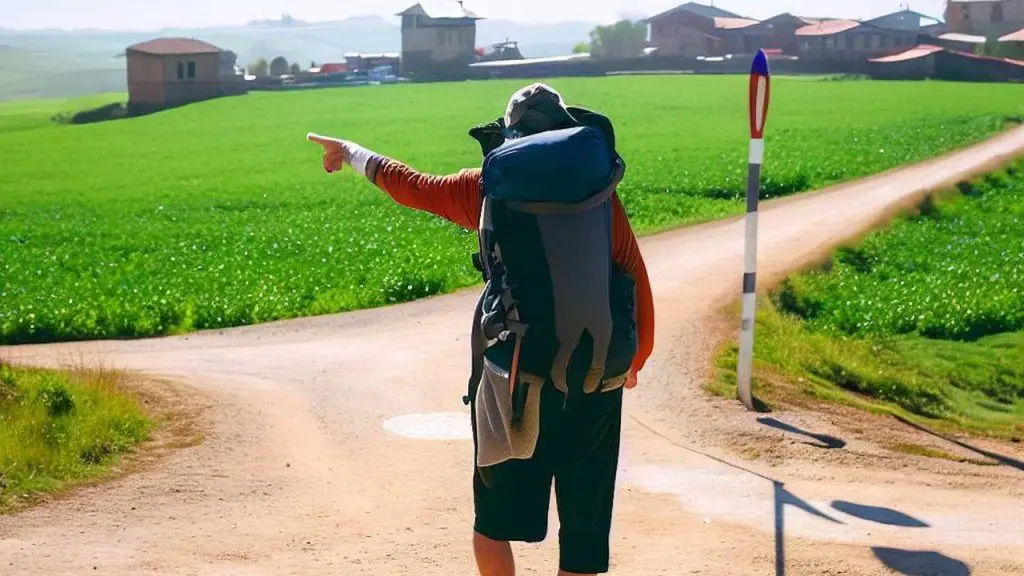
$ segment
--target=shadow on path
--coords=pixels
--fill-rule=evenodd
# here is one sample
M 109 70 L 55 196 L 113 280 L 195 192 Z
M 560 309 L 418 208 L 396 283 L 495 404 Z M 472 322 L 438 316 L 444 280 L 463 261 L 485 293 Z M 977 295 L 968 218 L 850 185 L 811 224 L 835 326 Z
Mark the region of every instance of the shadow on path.
M 1024 472 L 1024 462 L 1013 458 L 975 447 L 961 441 L 946 436 L 898 415 L 894 415 L 895 418 L 907 425 L 936 437 L 983 456 L 998 462 L 1002 465 L 1014 468 Z
M 934 551 L 914 551 L 877 547 L 873 547 L 872 550 L 876 557 L 888 568 L 906 576 L 970 576 L 971 572 L 967 564 Z
M 818 510 L 805 501 L 799 498 L 786 489 L 782 483 L 773 480 L 774 519 L 775 525 L 774 529 L 775 535 L 775 576 L 784 576 L 786 572 L 785 551 L 785 506 L 789 505 L 836 524 L 843 523 Z
M 766 426 L 787 432 L 807 437 L 816 441 L 816 443 L 806 442 L 804 443 L 817 447 L 829 449 L 842 449 L 847 445 L 844 440 L 831 436 L 809 432 L 770 417 L 756 419 L 758 422 Z
M 845 501 L 833 501 L 831 505 L 833 509 L 857 518 L 881 524 L 912 528 L 928 528 L 929 524 L 896 510 L 888 508 L 863 505 Z
M 789 505 L 835 524 L 844 523 L 817 509 L 813 506 L 787 490 L 782 482 L 731 462 L 686 445 L 658 431 L 645 423 L 635 416 L 631 416 L 632 420 L 648 431 L 675 446 L 686 451 L 703 457 L 740 471 L 747 473 L 772 483 L 773 487 L 775 557 L 775 576 L 784 576 L 786 572 L 785 563 L 785 507 Z

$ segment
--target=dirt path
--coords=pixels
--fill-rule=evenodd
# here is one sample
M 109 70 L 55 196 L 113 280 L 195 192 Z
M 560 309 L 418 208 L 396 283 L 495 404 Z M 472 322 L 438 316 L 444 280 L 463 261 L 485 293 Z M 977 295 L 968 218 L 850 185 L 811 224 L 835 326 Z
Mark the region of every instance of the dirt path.
M 0 349 L 12 361 L 54 366 L 73 358 L 102 362 L 175 382 L 193 392 L 206 441 L 175 452 L 142 471 L 12 516 L 0 517 L 0 574 L 230 575 L 305 574 L 473 575 L 468 545 L 472 519 L 467 413 L 461 403 L 468 361 L 465 333 L 475 294 L 471 291 L 390 308 L 163 339 Z M 760 574 L 1024 574 L 1024 471 L 1013 467 L 940 464 L 882 454 L 851 436 L 845 449 L 825 451 L 762 424 L 731 402 L 708 399 L 700 390 L 713 345 L 712 311 L 737 296 L 742 263 L 742 222 L 731 220 L 650 238 L 642 244 L 653 278 L 658 314 L 657 349 L 635 392 L 628 395 L 622 471 L 613 545 L 613 573 L 636 575 L 677 574 L 749 575 Z M 775 203 L 761 212 L 761 277 L 780 275 L 872 225 L 896 205 L 917 200 L 922 192 L 1024 152 L 1024 127 L 972 149 L 832 190 Z M 426 440 L 394 434 L 382 425 L 393 417 L 437 412 L 454 439 Z M 520 547 L 522 574 L 554 574 L 557 526 L 553 512 L 548 544 Z M 848 434 L 822 415 L 774 414 L 775 419 L 817 433 Z M 748 461 L 722 448 L 726 438 L 744 437 L 769 448 L 775 459 Z

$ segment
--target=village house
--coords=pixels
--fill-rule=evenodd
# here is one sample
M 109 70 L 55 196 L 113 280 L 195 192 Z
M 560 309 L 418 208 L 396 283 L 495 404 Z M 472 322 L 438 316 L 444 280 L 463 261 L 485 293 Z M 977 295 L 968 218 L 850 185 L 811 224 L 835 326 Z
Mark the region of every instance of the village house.
M 734 53 L 750 54 L 760 49 L 771 50 L 790 55 L 796 55 L 799 50 L 799 43 L 795 35 L 796 30 L 818 22 L 816 19 L 801 17 L 787 13 L 783 13 L 760 22 L 732 31 L 728 47 L 732 48 Z
M 182 104 L 222 96 L 219 61 L 221 50 L 215 46 L 195 39 L 185 38 L 159 38 L 131 46 L 126 49 L 128 93 L 130 105 L 166 106 Z
M 918 44 L 918 32 L 912 31 L 881 28 L 857 21 L 856 20 L 826 20 L 801 28 L 795 32 L 800 48 L 799 55 L 803 60 L 821 62 L 860 62 L 897 52 L 901 52 Z
M 1024 0 L 948 0 L 945 16 L 948 31 L 976 35 L 980 35 L 993 39 L 1000 37 L 1024 27 Z
M 756 20 L 745 18 L 717 7 L 691 2 L 690 2 L 648 18 L 645 22 L 650 26 L 650 43 L 660 56 L 680 56 L 691 57 L 717 55 L 733 51 L 736 41 L 732 32 L 757 24 Z
M 476 22 L 481 18 L 463 6 L 462 2 L 443 1 L 439 2 L 420 2 L 398 14 L 402 19 L 401 29 L 402 33 L 401 72 L 404 77 L 436 77 L 461 72 L 476 59 Z

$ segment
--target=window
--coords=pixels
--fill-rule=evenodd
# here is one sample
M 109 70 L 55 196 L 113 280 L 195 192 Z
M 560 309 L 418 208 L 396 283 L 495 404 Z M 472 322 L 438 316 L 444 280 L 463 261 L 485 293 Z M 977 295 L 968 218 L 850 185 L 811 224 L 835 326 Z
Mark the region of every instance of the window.
M 855 49 L 854 48 L 854 35 L 848 35 L 845 37 L 845 41 L 846 49 L 851 50 Z
M 882 43 L 882 36 L 879 34 L 872 34 L 871 39 L 871 48 L 877 49 L 881 47 Z
M 193 80 L 196 76 L 196 69 L 195 62 L 193 61 L 189 61 L 188 64 L 188 78 Z
M 184 79 L 184 63 L 179 61 L 177 64 L 177 77 L 180 81 Z
M 1001 3 L 995 3 L 992 8 L 992 14 L 991 18 L 992 22 L 1003 22 L 1004 18 L 1003 7 Z
M 825 41 L 825 47 L 828 49 L 834 49 L 836 46 L 836 42 L 834 37 L 828 37 Z

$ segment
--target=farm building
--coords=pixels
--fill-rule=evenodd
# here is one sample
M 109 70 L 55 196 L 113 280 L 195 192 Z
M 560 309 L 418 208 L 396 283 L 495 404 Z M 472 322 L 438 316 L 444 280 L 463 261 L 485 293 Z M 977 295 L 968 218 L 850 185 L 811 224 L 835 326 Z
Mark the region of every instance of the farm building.
M 859 62 L 904 50 L 917 45 L 918 35 L 916 31 L 897 30 L 881 28 L 852 20 L 827 20 L 798 29 L 795 33 L 800 45 L 800 57 L 806 61 L 829 62 Z
M 1024 0 L 948 0 L 945 17 L 948 31 L 985 36 L 989 38 L 997 38 L 1018 29 L 1024 28 Z
M 476 60 L 476 22 L 481 18 L 463 6 L 462 2 L 443 1 L 439 2 L 420 2 L 398 14 L 402 19 L 401 29 L 402 33 L 401 75 L 412 78 L 436 78 L 464 74 L 467 65 Z
M 400 66 L 401 56 L 399 53 L 346 53 L 344 57 L 349 71 L 367 71 L 379 66 L 391 66 L 397 74 Z
M 944 25 L 940 20 L 912 10 L 908 9 L 863 21 L 868 25 L 886 29 L 916 32 L 923 34 L 934 34 L 942 32 Z
M 175 105 L 217 97 L 223 94 L 221 82 L 219 61 L 221 50 L 215 46 L 198 40 L 186 38 L 159 38 L 130 46 L 126 50 L 129 104 L 158 106 Z
M 984 56 L 951 50 L 932 45 L 920 45 L 904 52 L 869 60 L 869 70 L 872 77 L 880 79 L 909 80 L 937 79 L 955 81 L 994 82 L 1019 81 L 1024 80 L 1024 62 Z

